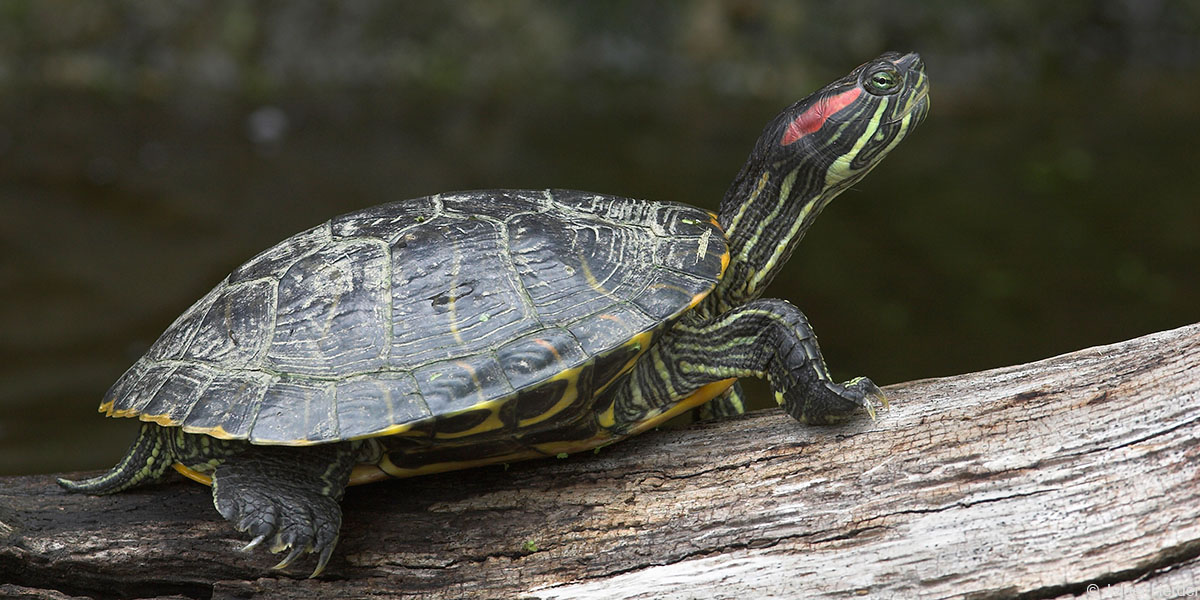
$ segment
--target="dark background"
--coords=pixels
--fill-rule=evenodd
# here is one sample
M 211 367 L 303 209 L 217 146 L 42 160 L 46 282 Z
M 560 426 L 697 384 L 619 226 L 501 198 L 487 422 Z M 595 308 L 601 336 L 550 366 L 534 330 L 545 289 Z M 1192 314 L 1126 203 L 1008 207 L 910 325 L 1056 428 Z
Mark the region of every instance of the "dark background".
M 566 187 L 715 207 L 765 122 L 783 107 L 885 50 L 921 51 L 932 83 L 930 117 L 878 170 L 827 209 L 771 292 L 798 304 L 814 323 L 835 377 L 867 375 L 884 384 L 1019 363 L 1194 322 L 1200 312 L 1200 3 L 1145 0 L 965 3 L 953 1 L 898 2 L 701 1 L 215 2 L 0 1 L 0 474 L 110 467 L 132 437 L 132 422 L 102 419 L 94 410 L 105 390 L 172 320 L 238 264 L 287 236 L 343 212 L 391 200 L 461 189 Z

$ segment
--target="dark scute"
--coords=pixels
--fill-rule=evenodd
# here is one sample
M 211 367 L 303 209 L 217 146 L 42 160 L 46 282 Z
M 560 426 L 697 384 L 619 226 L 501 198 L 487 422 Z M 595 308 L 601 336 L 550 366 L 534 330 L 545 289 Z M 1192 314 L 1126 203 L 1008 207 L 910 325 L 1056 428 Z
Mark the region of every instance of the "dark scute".
M 430 418 L 432 414 L 418 390 L 416 382 L 411 375 L 389 373 L 337 382 L 335 389 L 339 430 L 343 438 L 357 437 L 374 433 L 393 425 L 410 423 Z
M 218 372 L 205 391 L 202 401 L 197 402 L 183 422 L 184 427 L 211 429 L 218 426 L 235 439 L 247 439 L 259 410 L 262 399 L 274 378 L 263 373 L 251 371 L 240 372 Z
M 583 215 L 567 216 L 578 220 L 565 222 L 542 215 L 523 215 L 509 220 L 508 236 L 513 265 L 541 320 L 549 324 L 563 324 L 595 312 L 615 301 L 633 299 L 654 276 L 653 267 L 656 239 L 651 228 L 584 219 Z
M 698 239 L 674 239 L 664 240 L 656 250 L 655 263 L 670 270 L 661 272 L 664 280 L 671 281 L 685 273 L 705 282 L 707 287 L 713 287 L 721 274 L 723 258 L 727 249 L 724 237 L 718 236 L 710 237 L 701 254 Z
M 599 426 L 592 411 L 587 411 L 579 418 L 572 422 L 559 424 L 551 428 L 536 428 L 526 431 L 517 432 L 517 439 L 526 446 L 558 442 L 570 442 L 584 440 L 594 437 L 599 431 Z
M 436 217 L 438 213 L 438 203 L 434 195 L 383 204 L 336 217 L 330 221 L 331 234 L 336 238 L 373 237 L 390 242 L 399 234 L 410 228 L 415 227 Z
M 275 280 L 257 280 L 251 282 L 226 286 L 205 313 L 195 334 L 182 355 L 186 359 L 227 364 L 233 367 L 244 367 L 253 362 L 267 341 L 273 324 L 275 301 Z
M 275 370 L 287 373 L 334 377 L 379 370 L 385 362 L 381 355 L 387 337 L 388 289 L 387 268 L 390 258 L 387 247 L 377 240 L 355 239 L 333 244 L 295 263 L 279 283 L 277 319 L 268 359 Z
M 140 411 L 145 415 L 165 416 L 173 422 L 180 422 L 200 399 L 201 395 L 213 377 L 213 370 L 197 365 L 182 365 L 175 369 L 149 401 Z
M 120 377 L 108 391 L 105 396 L 105 402 L 113 402 L 113 410 L 132 411 L 141 412 L 142 408 L 148 404 L 174 371 L 176 367 L 164 365 L 155 365 L 143 358 L 137 362 Z
M 251 432 L 251 441 L 263 443 L 278 442 L 317 442 L 339 440 L 332 387 L 325 382 L 299 379 L 277 380 L 271 384 L 264 396 Z
M 582 368 L 576 380 L 575 397 L 572 404 L 539 422 L 526 425 L 522 428 L 529 431 L 559 427 L 566 423 L 575 421 L 583 415 L 593 413 L 593 372 L 594 366 L 589 364 Z M 515 414 L 518 425 L 522 420 L 535 419 L 543 416 L 562 399 L 568 388 L 568 381 L 558 380 L 521 392 L 513 403 L 516 407 Z
M 605 352 L 622 345 L 638 334 L 656 328 L 660 322 L 627 303 L 617 303 L 573 323 L 567 328 L 590 356 Z
M 514 389 L 519 390 L 539 383 L 563 371 L 581 364 L 589 357 L 572 334 L 567 330 L 555 328 L 547 329 L 505 345 L 497 350 L 496 356 L 507 378 Z
M 296 261 L 326 245 L 330 240 L 327 224 L 322 224 L 292 236 L 264 251 L 233 271 L 227 280 L 232 284 L 264 278 L 278 280 L 286 270 L 292 266 Z
M 634 345 L 625 345 L 597 358 L 594 366 L 593 379 L 595 387 L 600 387 L 614 380 L 629 361 L 644 349 Z
M 518 422 L 537 417 L 544 414 L 557 403 L 568 386 L 568 382 L 564 380 L 548 382 L 538 387 L 523 391 L 518 394 L 515 403 L 517 407 L 516 416 Z
M 537 212 L 545 210 L 546 192 L 535 190 L 485 190 L 472 192 L 459 192 L 441 195 L 441 199 L 445 212 L 503 220 L 515 214 L 526 212 Z
M 456 434 L 468 431 L 481 424 L 490 418 L 493 413 L 491 409 L 477 409 L 438 419 L 435 426 L 435 435 L 448 434 Z
M 489 353 L 456 360 L 444 361 L 426 366 L 413 372 L 419 390 L 434 417 L 454 414 L 468 409 L 482 402 L 510 395 L 512 390 L 495 359 Z
M 633 302 L 639 309 L 653 319 L 661 321 L 666 319 L 677 313 L 695 299 L 698 295 L 706 293 L 712 289 L 711 282 L 697 279 L 689 276 L 680 275 L 670 281 L 659 282 L 650 286 L 640 294 Z
M 510 340 L 541 328 L 505 256 L 508 246 L 498 223 L 459 216 L 443 215 L 404 234 L 395 242 L 407 244 L 402 250 L 393 244 L 391 325 L 393 334 L 389 362 L 393 368 L 410 369 L 430 361 L 451 359 L 492 349 Z
M 189 342 L 199 327 L 204 317 L 226 286 L 223 281 L 194 304 L 170 325 L 149 349 L 143 358 L 153 361 L 176 360 L 182 358 Z

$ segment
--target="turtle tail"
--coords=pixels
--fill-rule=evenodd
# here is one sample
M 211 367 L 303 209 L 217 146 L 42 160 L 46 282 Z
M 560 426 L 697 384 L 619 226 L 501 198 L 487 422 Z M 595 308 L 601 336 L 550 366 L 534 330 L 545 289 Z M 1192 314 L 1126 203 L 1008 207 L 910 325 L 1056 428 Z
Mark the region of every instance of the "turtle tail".
M 165 429 L 150 423 L 143 423 L 137 437 L 122 460 L 107 473 L 92 478 L 75 481 L 59 478 L 56 483 L 69 491 L 96 494 L 112 494 L 145 483 L 151 483 L 159 480 L 175 461 L 172 442 Z

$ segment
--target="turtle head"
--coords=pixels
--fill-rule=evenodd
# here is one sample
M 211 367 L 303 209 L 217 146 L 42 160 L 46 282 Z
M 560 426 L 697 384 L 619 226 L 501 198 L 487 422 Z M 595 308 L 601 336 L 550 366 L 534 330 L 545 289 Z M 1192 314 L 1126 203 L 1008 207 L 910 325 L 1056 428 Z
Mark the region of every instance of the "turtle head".
M 811 175 L 824 175 L 811 182 L 814 195 L 858 181 L 884 158 L 925 116 L 928 110 L 928 84 L 923 63 L 917 54 L 886 53 L 787 108 L 769 124 L 756 147 L 783 176 L 799 168 Z
M 920 55 L 888 52 L 872 60 L 785 109 L 766 126 L 749 158 L 723 199 L 719 217 L 730 243 L 732 261 L 716 293 L 723 310 L 758 297 L 820 212 L 837 195 L 861 179 L 924 119 L 929 107 L 928 82 Z

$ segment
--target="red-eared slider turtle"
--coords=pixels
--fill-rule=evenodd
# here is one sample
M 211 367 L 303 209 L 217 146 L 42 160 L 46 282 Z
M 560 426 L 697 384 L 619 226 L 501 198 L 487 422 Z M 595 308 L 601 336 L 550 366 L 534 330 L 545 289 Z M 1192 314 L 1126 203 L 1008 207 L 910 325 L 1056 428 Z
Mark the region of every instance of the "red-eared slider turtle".
M 832 382 L 806 317 L 788 301 L 759 298 L 819 213 L 835 196 L 862 178 L 922 120 L 928 109 L 927 80 L 919 57 L 888 52 L 786 109 L 768 124 L 714 215 L 686 205 L 574 191 L 472 191 L 394 202 L 341 216 L 281 242 L 237 269 L 179 318 L 109 390 L 99 410 L 109 415 L 145 421 L 127 455 L 108 473 L 88 480 L 59 482 L 69 490 L 106 494 L 160 479 L 170 467 L 212 485 L 216 509 L 239 529 L 276 551 L 291 548 L 281 568 L 309 550 L 318 554 L 315 576 L 329 561 L 341 524 L 340 501 L 347 483 L 408 476 L 585 450 L 632 435 L 715 398 L 716 413 L 741 411 L 738 377 L 767 377 L 783 410 L 802 422 L 821 424 L 870 413 L 883 394 L 868 378 Z

